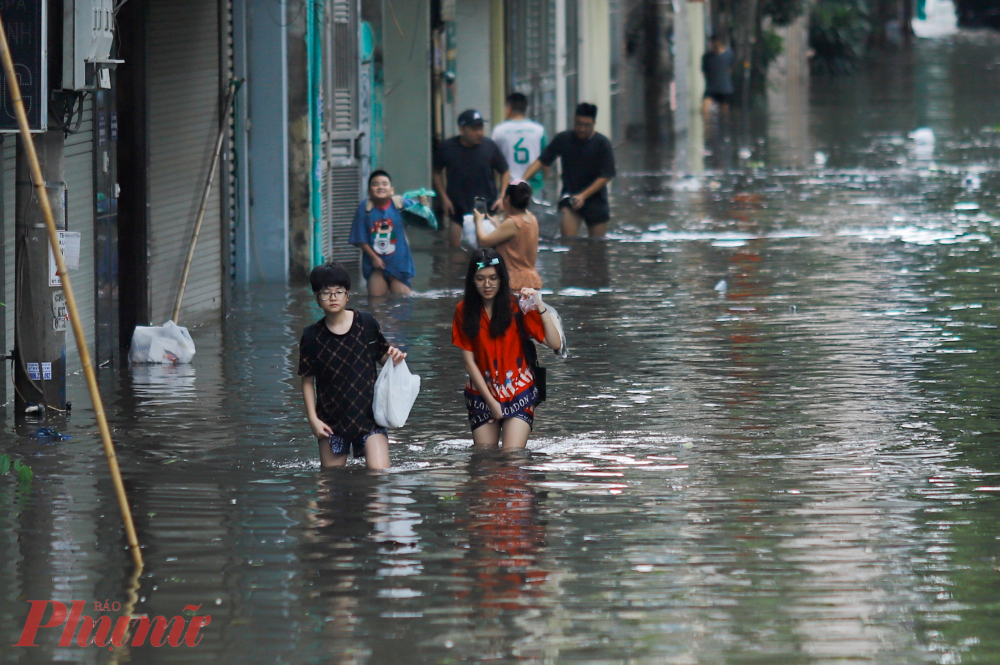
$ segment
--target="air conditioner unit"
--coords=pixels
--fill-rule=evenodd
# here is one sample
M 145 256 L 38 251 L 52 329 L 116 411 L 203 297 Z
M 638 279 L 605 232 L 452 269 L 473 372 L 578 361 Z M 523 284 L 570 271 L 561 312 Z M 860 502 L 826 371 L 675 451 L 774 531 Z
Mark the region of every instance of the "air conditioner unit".
M 108 78 L 105 73 L 102 77 L 101 72 L 118 61 L 110 60 L 114 31 L 114 0 L 64 0 L 63 69 L 63 88 L 69 90 L 82 90 L 105 86 L 100 84 Z

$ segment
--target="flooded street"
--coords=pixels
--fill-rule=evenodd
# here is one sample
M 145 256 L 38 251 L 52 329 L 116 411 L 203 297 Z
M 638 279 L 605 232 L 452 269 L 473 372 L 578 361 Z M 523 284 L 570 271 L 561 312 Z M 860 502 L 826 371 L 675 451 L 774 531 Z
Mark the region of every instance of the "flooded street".
M 33 599 L 80 600 L 125 602 L 131 564 L 92 411 L 79 376 L 69 379 L 76 410 L 58 427 L 71 441 L 32 438 L 39 425 L 3 422 L 3 451 L 30 464 L 36 474 L 29 493 L 19 493 L 9 475 L 0 479 L 0 657 L 3 663 L 641 663 L 645 664 L 996 663 L 1000 653 L 1000 243 L 1000 34 L 974 33 L 888 57 L 857 77 L 813 79 L 807 119 L 762 111 L 744 131 L 737 113 L 730 126 L 706 128 L 705 174 L 680 178 L 669 154 L 652 164 L 637 145 L 621 146 L 608 241 L 550 243 L 539 253 L 539 270 L 567 327 L 569 359 L 543 353 L 550 389 L 526 453 L 512 457 L 472 452 L 462 393 L 464 371 L 450 329 L 467 257 L 444 249 L 439 236 L 411 231 L 418 273 L 414 298 L 371 302 L 356 290 L 351 305 L 374 311 L 390 341 L 403 347 L 423 387 L 407 427 L 391 434 L 392 473 L 371 476 L 358 461 L 342 472 L 320 472 L 295 373 L 301 329 L 321 316 L 308 288 L 255 288 L 241 294 L 224 327 L 187 321 L 199 350 L 192 366 L 107 368 L 99 372 L 146 563 L 135 613 L 172 617 L 191 604 L 213 617 L 198 648 L 62 648 L 57 630 L 40 631 L 38 649 L 14 649 Z M 922 126 L 936 133 L 932 153 L 906 136 Z

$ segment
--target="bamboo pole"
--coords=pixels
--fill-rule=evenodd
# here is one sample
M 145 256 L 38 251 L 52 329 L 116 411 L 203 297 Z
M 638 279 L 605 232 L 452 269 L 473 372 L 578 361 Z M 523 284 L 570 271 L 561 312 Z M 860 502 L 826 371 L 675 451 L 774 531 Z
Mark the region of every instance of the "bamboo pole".
M 58 235 L 44 179 L 32 137 L 2 19 L 0 17 L 0 53 L 25 149 L 30 165 L 33 185 L 45 219 L 51 247 L 59 273 L 83 371 L 85 376 L 117 497 L 129 545 L 134 563 L 141 570 L 143 561 L 116 455 L 91 359 L 68 273 L 58 241 Z
M 202 194 L 194 230 L 185 261 L 181 281 L 172 316 L 172 322 L 178 323 L 183 299 L 193 259 L 218 165 L 232 107 L 236 92 L 243 81 L 231 81 L 225 102 L 225 109 L 214 152 L 208 180 Z

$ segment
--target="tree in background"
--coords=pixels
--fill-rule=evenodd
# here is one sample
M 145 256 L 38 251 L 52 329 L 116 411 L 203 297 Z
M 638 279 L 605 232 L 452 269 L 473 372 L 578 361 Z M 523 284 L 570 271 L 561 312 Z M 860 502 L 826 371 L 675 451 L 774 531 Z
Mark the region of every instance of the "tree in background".
M 816 0 L 811 10 L 809 32 L 810 47 L 816 52 L 813 61 L 813 70 L 817 72 L 837 74 L 853 71 L 864 56 L 872 26 L 868 0 Z
M 782 39 L 772 28 L 789 25 L 804 13 L 807 0 L 720 0 L 712 3 L 712 24 L 716 33 L 729 43 L 735 54 L 738 68 L 734 73 L 734 82 L 737 88 L 737 97 L 747 99 L 748 92 L 760 92 L 764 90 L 767 68 L 783 51 Z
M 712 3 L 712 24 L 716 32 L 729 41 L 736 57 L 739 68 L 733 77 L 741 95 L 745 91 L 763 92 L 768 67 L 784 50 L 782 39 L 774 28 L 788 25 L 805 13 L 809 13 L 809 42 L 814 54 L 811 68 L 818 73 L 842 74 L 853 71 L 862 61 L 869 49 L 899 46 L 909 43 L 911 34 L 910 19 L 914 11 L 914 0 L 720 0 Z M 966 2 L 975 2 L 980 0 L 958 0 Z

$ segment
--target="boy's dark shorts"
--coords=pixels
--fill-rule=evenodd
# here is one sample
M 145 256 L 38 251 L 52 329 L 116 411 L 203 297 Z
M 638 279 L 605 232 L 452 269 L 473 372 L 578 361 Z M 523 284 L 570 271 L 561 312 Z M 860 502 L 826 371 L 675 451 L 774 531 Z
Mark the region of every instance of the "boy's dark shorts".
M 710 98 L 719 104 L 731 105 L 734 95 L 730 93 L 706 93 L 704 98 Z
M 366 434 L 359 435 L 351 439 L 346 439 L 335 434 L 331 435 L 330 442 L 331 451 L 336 455 L 346 455 L 353 450 L 353 457 L 356 459 L 364 456 L 367 437 L 377 434 L 387 435 L 387 429 L 382 427 L 377 427 Z
M 450 217 L 451 222 L 460 226 L 463 226 L 464 222 L 464 214 L 471 214 L 471 212 L 467 212 L 461 209 L 457 206 L 454 206 L 454 213 Z
M 610 219 L 610 209 L 607 200 L 602 200 L 594 197 L 587 199 L 579 210 L 573 210 L 568 196 L 565 195 L 559 202 L 558 208 L 569 208 L 578 215 L 582 217 L 588 227 L 608 222 Z

